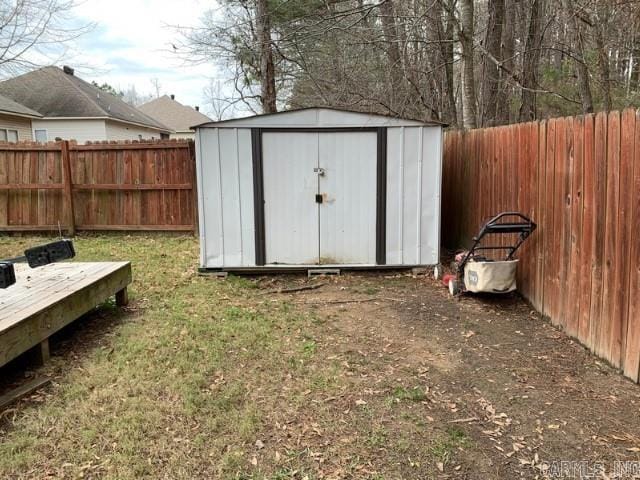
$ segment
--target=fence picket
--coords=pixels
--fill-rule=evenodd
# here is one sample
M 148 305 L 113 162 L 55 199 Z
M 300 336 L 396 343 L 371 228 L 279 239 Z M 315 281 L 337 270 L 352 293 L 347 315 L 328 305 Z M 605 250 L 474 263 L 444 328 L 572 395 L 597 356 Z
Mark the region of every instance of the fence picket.
M 631 205 L 630 221 L 631 231 L 636 233 L 633 241 L 630 246 L 630 252 L 629 259 L 630 267 L 628 313 L 628 319 L 625 342 L 624 359 L 624 374 L 636 382 L 639 378 L 640 360 L 640 262 L 632 260 L 640 257 L 640 242 L 636 234 L 640 231 L 640 120 L 637 112 L 636 116 L 633 160 L 631 173 L 634 196 Z
M 616 271 L 615 273 L 616 258 L 618 253 L 616 250 L 618 233 L 617 228 L 617 218 L 619 206 L 620 154 L 620 117 L 618 112 L 611 112 L 608 117 L 606 160 L 606 198 L 605 221 L 605 243 L 604 248 L 603 273 L 602 312 L 596 352 L 611 362 L 615 363 L 611 352 L 612 332 L 616 327 L 614 322 L 618 320 L 613 318 L 616 300 L 615 283 Z
M 565 313 L 567 320 L 566 330 L 572 337 L 578 334 L 581 305 L 580 299 L 581 285 L 580 267 L 582 247 L 583 196 L 583 151 L 584 119 L 580 117 L 573 120 L 573 159 L 570 177 L 571 184 L 570 199 L 570 218 L 569 239 L 570 259 L 567 280 L 568 293 L 566 296 Z
M 625 110 L 621 115 L 620 141 L 619 188 L 619 208 L 617 214 L 616 262 L 614 268 L 615 275 L 614 290 L 615 294 L 612 335 L 610 348 L 612 357 L 615 363 L 624 367 L 625 354 L 624 353 L 628 316 L 630 257 L 630 247 L 633 237 L 629 221 L 631 217 L 633 190 L 633 166 L 635 123 L 635 110 Z

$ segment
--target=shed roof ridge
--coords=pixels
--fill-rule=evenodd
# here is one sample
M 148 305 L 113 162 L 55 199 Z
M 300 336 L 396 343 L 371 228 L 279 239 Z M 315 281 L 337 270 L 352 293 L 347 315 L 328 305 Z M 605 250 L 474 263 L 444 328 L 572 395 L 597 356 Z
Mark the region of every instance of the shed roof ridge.
M 372 124 L 377 123 L 373 119 L 385 119 L 389 123 L 412 122 L 414 126 L 447 126 L 443 122 L 431 120 L 421 120 L 394 115 L 379 113 L 353 110 L 329 106 L 313 106 L 268 113 L 258 114 L 218 121 L 205 122 L 194 126 L 191 128 L 204 127 L 213 127 L 237 124 L 243 121 L 252 122 L 258 122 L 262 119 L 271 118 L 276 118 L 279 116 L 298 114 L 305 112 L 314 111 L 315 124 L 320 121 L 320 111 L 323 110 L 341 113 L 347 116 L 352 115 L 369 116 L 372 120 Z M 330 125 L 323 125 L 318 128 L 327 127 Z M 281 128 L 289 128 L 284 126 Z M 336 127 L 340 126 L 337 123 Z M 378 120 L 378 123 L 382 123 Z

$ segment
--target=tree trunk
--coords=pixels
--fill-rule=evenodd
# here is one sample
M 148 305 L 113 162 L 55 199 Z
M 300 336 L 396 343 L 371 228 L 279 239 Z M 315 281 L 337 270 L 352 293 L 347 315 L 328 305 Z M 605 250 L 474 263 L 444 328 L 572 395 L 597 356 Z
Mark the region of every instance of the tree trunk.
M 272 48 L 270 16 L 268 11 L 267 0 L 257 0 L 256 11 L 256 21 L 257 33 L 260 51 L 261 100 L 263 113 L 273 113 L 277 111 L 276 98 L 275 73 Z
M 485 54 L 483 65 L 484 74 L 482 92 L 482 99 L 481 124 L 484 126 L 491 126 L 496 124 L 497 118 L 498 93 L 500 89 L 500 72 L 498 66 Z M 488 12 L 489 16 L 485 39 L 485 47 L 488 54 L 499 60 L 502 58 L 501 51 L 502 28 L 505 18 L 504 0 L 489 0 L 488 5 Z
M 463 122 L 465 128 L 473 129 L 477 127 L 476 110 L 476 96 L 475 83 L 474 60 L 474 9 L 473 0 L 460 0 L 460 19 L 461 23 L 460 36 L 462 49 L 463 69 Z
M 595 42 L 598 58 L 598 65 L 600 72 L 600 76 L 603 101 L 603 111 L 611 111 L 612 105 L 610 83 L 610 73 L 609 58 L 606 49 L 604 31 L 607 27 L 609 19 L 609 11 L 608 6 L 599 2 L 596 6 L 596 20 L 594 24 L 594 34 Z
M 502 60 L 504 68 L 507 72 L 514 72 L 515 33 L 516 11 L 514 0 L 505 0 L 505 22 L 502 33 Z M 501 81 L 499 94 L 500 96 L 496 106 L 496 125 L 509 124 L 511 120 L 511 108 L 513 88 L 509 83 Z M 505 74 L 502 70 L 500 73 L 502 79 Z
M 433 79 L 435 86 L 440 93 L 439 101 L 442 111 L 440 117 L 453 128 L 458 126 L 457 110 L 454 86 L 454 75 L 453 66 L 454 62 L 453 41 L 455 22 L 453 7 L 447 0 L 434 1 L 426 13 L 426 26 L 424 30 L 427 41 L 434 45 L 433 51 L 428 51 L 426 55 L 427 67 L 429 71 L 437 72 Z
M 532 0 L 529 19 L 529 24 L 525 47 L 523 62 L 522 87 L 522 100 L 519 115 L 519 121 L 523 122 L 535 120 L 537 115 L 536 110 L 536 92 L 534 91 L 538 86 L 538 70 L 540 57 L 541 35 L 541 14 L 543 11 L 542 0 Z
M 445 41 L 440 43 L 443 60 L 445 67 L 447 102 L 449 107 L 450 123 L 454 126 L 458 126 L 458 115 L 455 92 L 454 71 L 453 67 L 454 59 L 454 46 L 453 48 L 455 19 L 453 5 L 449 5 L 447 9 L 444 34 L 443 39 Z
M 578 88 L 584 113 L 594 113 L 593 101 L 589 78 L 589 73 L 584 54 L 584 42 L 581 21 L 577 14 L 573 0 L 565 0 L 566 4 L 566 10 L 570 18 L 571 38 L 576 47 L 576 53 L 575 65 L 578 83 Z
M 399 46 L 398 31 L 395 20 L 394 11 L 392 0 L 384 0 L 380 5 L 381 20 L 382 28 L 386 45 L 386 51 L 391 82 L 390 104 L 394 109 L 401 94 L 402 83 L 403 77 L 403 70 Z

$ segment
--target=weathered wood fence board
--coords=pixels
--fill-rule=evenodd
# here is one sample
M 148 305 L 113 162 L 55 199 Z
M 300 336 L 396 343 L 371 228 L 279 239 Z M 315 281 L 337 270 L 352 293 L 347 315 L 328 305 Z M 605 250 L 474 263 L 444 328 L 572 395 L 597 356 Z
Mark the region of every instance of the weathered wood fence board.
M 22 231 L 57 230 L 59 223 L 66 231 L 85 230 L 145 230 L 192 231 L 196 227 L 194 150 L 188 141 L 157 141 L 153 142 L 108 142 L 80 145 L 72 142 L 0 144 L 0 231 Z
M 640 148 L 640 120 L 635 109 L 573 118 L 565 118 L 471 131 L 448 131 L 445 136 L 443 192 L 443 243 L 452 248 L 466 246 L 484 221 L 500 211 L 519 210 L 531 216 L 539 228 L 522 249 L 518 275 L 519 289 L 533 306 L 600 356 L 623 370 L 625 375 L 638 382 L 640 363 L 640 246 Z

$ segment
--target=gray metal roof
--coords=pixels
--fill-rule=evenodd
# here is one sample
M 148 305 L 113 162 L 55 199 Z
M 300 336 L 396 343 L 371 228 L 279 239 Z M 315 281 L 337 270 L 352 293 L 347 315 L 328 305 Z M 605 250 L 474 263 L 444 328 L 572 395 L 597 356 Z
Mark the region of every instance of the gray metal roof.
M 247 117 L 207 123 L 197 125 L 193 128 L 220 127 L 268 127 L 287 128 L 312 127 L 322 128 L 339 127 L 417 126 L 446 126 L 442 123 L 434 121 L 424 121 L 402 118 L 374 113 L 360 112 L 330 107 L 308 107 L 267 114 L 261 114 Z
M 72 74 L 66 73 L 60 68 L 51 66 L 38 69 L 28 73 L 0 82 L 0 94 L 39 112 L 45 117 L 94 118 L 106 118 L 136 124 L 163 131 L 172 131 L 168 127 L 141 112 L 121 99 L 102 90 Z
M 14 101 L 4 96 L 0 95 L 0 113 L 14 114 L 31 118 L 38 118 L 42 117 L 42 114 L 25 106 Z
M 182 104 L 166 95 L 162 96 L 138 107 L 140 111 L 166 125 L 177 132 L 192 132 L 191 126 L 205 122 L 212 122 L 209 117 L 191 107 Z

